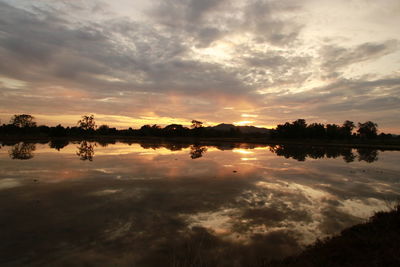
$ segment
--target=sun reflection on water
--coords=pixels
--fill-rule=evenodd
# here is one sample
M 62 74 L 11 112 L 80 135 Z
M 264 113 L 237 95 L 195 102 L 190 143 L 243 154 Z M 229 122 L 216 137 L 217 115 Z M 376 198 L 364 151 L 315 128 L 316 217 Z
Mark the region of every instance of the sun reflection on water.
M 93 149 L 92 161 L 84 160 L 76 154 L 78 148 L 84 148 L 80 142 L 65 145 L 35 144 L 34 156 L 27 160 L 13 159 L 8 152 L 14 146 L 6 146 L 0 150 L 0 164 L 5 167 L 0 170 L 0 200 L 6 213 L 7 223 L 2 224 L 9 235 L 5 241 L 20 240 L 22 248 L 35 250 L 37 255 L 44 251 L 48 241 L 44 239 L 35 245 L 25 238 L 18 229 L 47 234 L 52 240 L 79 245 L 83 237 L 92 236 L 90 242 L 105 247 L 115 256 L 122 256 L 122 252 L 114 247 L 137 249 L 132 255 L 132 262 L 145 256 L 152 258 L 159 257 L 158 251 L 179 247 L 182 241 L 196 243 L 195 238 L 211 238 L 220 251 L 228 251 L 234 247 L 240 247 L 241 251 L 252 250 L 259 246 L 266 254 L 277 255 L 290 254 L 320 238 L 334 234 L 347 227 L 363 221 L 375 212 L 386 208 L 388 201 L 399 199 L 400 186 L 397 182 L 399 168 L 400 152 L 379 152 L 379 160 L 372 161 L 367 151 L 362 151 L 358 158 L 355 150 L 311 148 L 296 149 L 292 147 L 245 144 L 222 144 L 207 146 L 199 144 L 137 143 L 126 144 L 118 142 L 111 144 L 88 142 Z M 54 246 L 53 254 L 60 255 L 67 252 Z M 98 256 L 103 254 L 96 246 L 91 252 Z M 29 215 L 30 225 L 22 224 L 26 220 Z M 67 229 L 65 237 L 59 229 Z M 348 163 L 347 158 L 357 159 Z M 25 146 L 18 144 L 17 149 Z

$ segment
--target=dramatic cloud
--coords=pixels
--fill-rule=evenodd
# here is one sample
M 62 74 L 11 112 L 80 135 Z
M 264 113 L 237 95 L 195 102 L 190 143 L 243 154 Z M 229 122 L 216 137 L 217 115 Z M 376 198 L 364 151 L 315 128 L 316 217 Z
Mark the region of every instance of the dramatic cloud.
M 394 40 L 390 40 L 383 43 L 365 43 L 349 49 L 337 46 L 326 46 L 322 48 L 322 58 L 323 62 L 322 66 L 323 70 L 327 72 L 328 75 L 334 73 L 339 69 L 346 67 L 352 64 L 359 63 L 364 61 L 373 60 L 394 52 L 398 49 L 398 41 Z
M 332 122 L 374 120 L 385 130 L 399 132 L 398 115 L 400 36 L 394 22 L 400 22 L 394 11 L 400 9 L 395 1 L 383 1 L 380 8 L 368 1 L 357 1 L 360 9 L 353 3 L 330 3 L 322 4 L 312 0 L 302 1 L 249 0 L 243 1 L 207 0 L 129 1 L 121 0 L 110 3 L 94 0 L 66 1 L 19 1 L 0 0 L 0 118 L 6 122 L 13 113 L 32 113 L 44 123 L 74 124 L 83 113 L 93 113 L 104 122 L 123 127 L 135 126 L 155 121 L 161 124 L 176 122 L 186 123 L 195 118 L 211 123 L 240 121 L 243 114 L 251 114 L 255 125 L 271 126 L 301 117 L 310 121 Z M 347 24 L 343 24 L 340 16 L 351 17 Z M 336 18 L 329 9 L 339 11 Z

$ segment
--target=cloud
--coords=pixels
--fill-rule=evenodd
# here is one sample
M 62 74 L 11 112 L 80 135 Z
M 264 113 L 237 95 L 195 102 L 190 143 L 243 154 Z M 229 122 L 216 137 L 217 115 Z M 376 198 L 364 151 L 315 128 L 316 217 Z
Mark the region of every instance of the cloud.
M 257 0 L 255 1 L 249 1 L 245 8 L 243 24 L 242 26 L 245 30 L 250 31 L 255 33 L 255 41 L 263 43 L 264 42 L 268 42 L 274 45 L 281 46 L 289 44 L 295 40 L 300 32 L 303 25 L 297 23 L 294 19 L 283 19 L 283 17 L 287 17 L 298 11 L 301 7 L 294 1 L 273 1 Z
M 79 259 L 93 260 L 102 259 L 111 264 L 123 265 L 129 260 L 130 264 L 160 266 L 159 260 L 167 262 L 171 253 L 178 253 L 186 258 L 190 252 L 205 253 L 202 260 L 226 259 L 227 267 L 238 261 L 244 266 L 251 266 L 255 257 L 281 258 L 296 253 L 303 245 L 312 243 L 318 238 L 333 234 L 349 226 L 363 221 L 375 211 L 384 208 L 388 200 L 395 200 L 399 189 L 397 173 L 381 166 L 386 175 L 377 175 L 374 168 L 358 162 L 351 163 L 352 175 L 337 160 L 329 159 L 317 162 L 307 160 L 303 162 L 274 156 L 266 149 L 249 150 L 257 160 L 243 164 L 242 155 L 233 151 L 220 151 L 211 146 L 201 159 L 191 160 L 188 146 L 172 151 L 167 150 L 168 144 L 110 144 L 106 149 L 99 145 L 95 146 L 95 154 L 92 168 L 83 168 L 76 153 L 78 144 L 74 143 L 61 149 L 55 157 L 44 144 L 39 146 L 35 152 L 36 159 L 23 164 L 3 158 L 7 179 L 0 180 L 10 192 L 1 195 L 4 213 L 17 215 L 2 217 L 4 236 L 4 251 L 10 251 L 3 261 L 12 261 L 28 249 L 34 250 L 29 262 L 43 262 L 43 255 L 50 255 L 62 262 Z M 43 233 L 62 244 L 49 248 L 47 239 L 36 240 L 26 232 Z M 35 190 L 31 190 L 28 199 L 25 192 L 32 187 L 32 181 L 25 178 L 27 172 L 33 172 L 39 184 Z M 96 238 L 96 248 L 82 249 L 82 243 L 91 242 L 90 236 Z M 393 166 L 398 162 L 399 155 L 384 158 Z M 66 211 L 64 216 L 44 208 L 32 208 L 32 206 Z M 22 240 L 19 250 L 15 250 L 14 240 Z M 14 179 L 20 182 L 18 187 L 9 186 Z M 83 231 L 90 240 L 82 239 Z M 238 173 L 232 173 L 233 166 L 238 169 Z M 5 152 L 13 148 L 5 145 Z M 336 149 L 331 147 L 330 152 L 335 153 Z M 207 251 L 218 252 L 207 255 Z M 31 224 L 25 223 L 28 218 Z
M 155 16 L 158 20 L 164 24 L 174 26 L 180 26 L 193 23 L 197 23 L 201 22 L 205 19 L 206 15 L 222 5 L 227 2 L 224 0 L 206 0 L 202 1 L 190 0 L 167 0 L 165 1 L 155 1 L 155 5 L 153 10 L 149 13 Z
M 223 11 L 222 7 L 226 7 L 227 0 L 207 0 L 203 1 L 187 0 L 169 0 L 165 1 L 155 1 L 153 8 L 147 13 L 159 23 L 169 28 L 169 30 L 176 31 L 183 31 L 187 38 L 193 38 L 196 45 L 200 47 L 206 47 L 216 40 L 223 34 L 223 30 L 219 29 L 220 23 L 215 17 L 220 18 L 221 14 Z
M 277 87 L 281 86 L 292 87 L 300 87 L 312 73 L 307 69 L 311 66 L 312 61 L 312 57 L 306 54 L 300 55 L 294 55 L 288 52 L 275 49 L 269 49 L 262 52 L 250 47 L 240 47 L 236 50 L 238 54 L 243 54 L 246 56 L 238 56 L 242 60 L 242 64 L 248 68 L 243 71 L 247 72 L 248 78 L 250 83 L 257 86 L 260 89 L 264 89 L 270 87 Z
M 156 21 L 168 27 L 184 31 L 187 36 L 193 39 L 197 47 L 206 47 L 212 44 L 212 42 L 229 35 L 251 33 L 255 41 L 260 43 L 265 42 L 279 46 L 287 45 L 295 40 L 300 32 L 302 25 L 295 21 L 293 14 L 301 7 L 293 1 L 285 1 L 284 3 L 277 1 L 262 0 L 238 1 L 214 0 L 199 1 L 191 0 L 169 0 L 167 1 L 156 1 L 156 5 L 149 13 Z
M 394 52 L 398 49 L 399 42 L 396 40 L 389 40 L 382 43 L 371 43 L 369 42 L 361 44 L 355 47 L 349 48 L 342 47 L 338 45 L 328 45 L 321 48 L 322 68 L 325 72 L 329 74 L 334 73 L 341 70 L 346 67 L 352 64 L 373 60 L 384 56 Z
M 269 93 L 264 95 L 264 100 L 267 105 L 264 112 L 268 112 L 273 117 L 281 117 L 280 122 L 291 121 L 301 117 L 306 119 L 310 122 L 316 122 L 341 123 L 346 119 L 357 122 L 361 122 L 369 120 L 376 121 L 382 129 L 393 129 L 394 117 L 399 115 L 400 105 L 400 99 L 396 96 L 400 94 L 400 76 L 390 76 L 379 79 L 372 80 L 365 77 L 357 79 L 346 79 L 342 78 L 326 86 L 316 87 L 310 90 L 292 93 L 288 92 L 282 92 L 281 94 Z M 301 109 L 301 116 L 299 113 Z
M 217 122 L 236 122 L 244 112 L 258 115 L 255 125 L 272 125 L 297 116 L 306 118 L 343 120 L 349 110 L 366 113 L 361 116 L 384 119 L 384 114 L 396 108 L 396 85 L 398 81 L 394 62 L 399 52 L 396 36 L 383 39 L 353 41 L 357 45 L 341 42 L 346 38 L 333 36 L 329 41 L 309 38 L 307 31 L 310 27 L 307 16 L 313 17 L 310 2 L 261 0 L 235 1 L 209 0 L 205 1 L 183 0 L 154 1 L 146 2 L 146 13 L 129 9 L 124 1 L 120 5 L 91 0 L 54 2 L 44 1 L 34 3 L 22 1 L 0 1 L 0 73 L 2 114 L 18 113 L 22 110 L 27 113 L 59 114 L 59 103 L 65 103 L 63 114 L 92 113 L 131 117 L 156 116 Z M 382 70 L 379 74 L 360 67 L 363 62 Z M 354 66 L 359 70 L 357 74 L 349 72 Z M 371 114 L 362 105 L 370 106 Z M 134 5 L 143 6 L 142 1 Z

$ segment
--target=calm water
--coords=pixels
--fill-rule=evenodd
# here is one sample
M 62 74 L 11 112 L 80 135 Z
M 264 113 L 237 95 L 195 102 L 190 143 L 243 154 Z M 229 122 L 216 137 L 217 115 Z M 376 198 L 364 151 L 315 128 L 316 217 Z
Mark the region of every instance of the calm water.
M 339 232 L 345 228 L 363 221 L 378 210 L 384 210 L 399 198 L 400 151 L 387 151 L 326 148 L 322 147 L 262 146 L 239 144 L 226 144 L 218 146 L 136 143 L 103 144 L 91 142 L 72 143 L 59 142 L 47 144 L 34 144 L 20 143 L 0 147 L 0 265 L 11 265 L 92 266 L 236 266 L 261 265 L 263 261 L 280 258 L 297 253 L 306 245 L 316 240 Z

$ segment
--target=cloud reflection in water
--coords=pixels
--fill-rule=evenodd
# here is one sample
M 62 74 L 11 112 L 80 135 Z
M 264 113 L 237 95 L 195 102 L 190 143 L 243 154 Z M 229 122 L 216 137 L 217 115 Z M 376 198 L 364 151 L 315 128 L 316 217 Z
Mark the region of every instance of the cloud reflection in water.
M 349 149 L 318 148 L 268 147 L 238 144 L 234 145 L 210 146 L 175 144 L 127 144 L 119 143 L 99 146 L 88 142 L 96 154 L 92 161 L 80 161 L 76 154 L 77 144 L 69 144 L 57 151 L 42 144 L 36 145 L 35 157 L 23 162 L 11 159 L 7 152 L 12 146 L 0 151 L 0 161 L 3 168 L 0 173 L 0 183 L 6 185 L 0 191 L 1 213 L 0 224 L 4 231 L 1 247 L 3 263 L 72 264 L 78 261 L 90 264 L 100 263 L 105 264 L 155 266 L 203 261 L 213 264 L 231 265 L 235 262 L 243 266 L 274 258 L 280 258 L 300 251 L 302 247 L 318 238 L 333 234 L 370 216 L 374 210 L 385 209 L 387 201 L 398 198 L 400 190 L 397 180 L 399 152 L 380 152 L 378 161 L 371 161 L 378 153 L 373 152 L 371 156 Z M 351 162 L 345 159 L 351 154 L 359 159 Z M 254 159 L 243 162 L 243 156 Z M 202 154 L 193 160 L 193 154 Z M 11 180 L 14 186 L 7 186 Z

